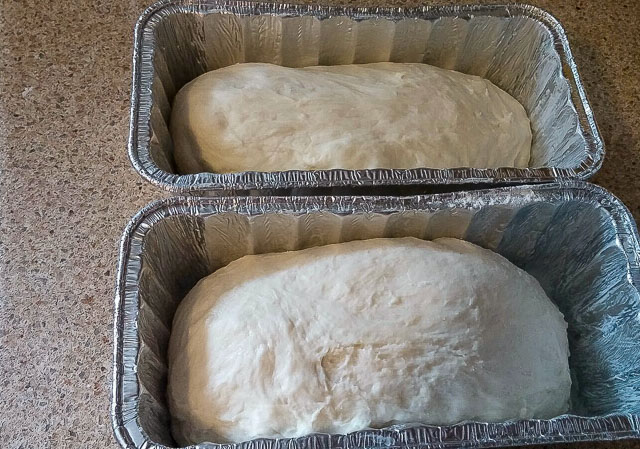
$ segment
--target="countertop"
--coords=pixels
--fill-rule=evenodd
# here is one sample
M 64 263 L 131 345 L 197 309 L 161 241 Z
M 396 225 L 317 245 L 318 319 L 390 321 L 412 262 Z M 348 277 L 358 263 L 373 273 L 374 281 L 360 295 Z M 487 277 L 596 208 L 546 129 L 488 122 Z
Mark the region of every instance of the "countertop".
M 145 204 L 166 194 L 141 179 L 131 167 L 125 150 L 128 128 L 133 24 L 148 2 L 139 0 L 23 2 L 0 0 L 0 448 L 116 447 L 109 414 L 112 355 L 112 321 L 114 276 L 119 238 L 128 219 Z M 566 29 L 607 149 L 605 164 L 594 180 L 622 199 L 636 217 L 640 219 L 640 196 L 636 179 L 640 163 L 640 33 L 640 4 L 633 0 L 604 2 L 593 0 L 531 0 L 554 14 Z M 567 447 L 640 448 L 640 442 L 627 442 L 563 446 Z M 408 0 L 385 3 L 396 6 L 413 6 L 421 3 Z

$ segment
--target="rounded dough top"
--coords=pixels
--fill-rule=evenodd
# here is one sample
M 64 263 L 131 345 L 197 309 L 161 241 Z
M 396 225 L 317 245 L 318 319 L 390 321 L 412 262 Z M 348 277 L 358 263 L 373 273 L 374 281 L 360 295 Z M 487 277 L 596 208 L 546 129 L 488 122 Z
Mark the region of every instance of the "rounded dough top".
M 567 410 L 570 388 L 566 322 L 534 278 L 494 252 L 457 239 L 438 239 L 432 242 L 411 238 L 355 241 L 283 253 L 244 256 L 200 281 L 182 301 L 174 318 L 169 354 L 169 399 L 174 435 L 179 443 L 242 441 L 260 437 L 293 437 L 315 432 L 343 433 L 395 423 L 451 424 L 465 420 L 500 421 L 517 418 L 551 418 Z
M 182 88 L 174 100 L 170 125 L 174 146 L 174 156 L 179 173 L 263 171 L 388 168 L 528 167 L 532 139 L 529 119 L 523 107 L 518 101 L 486 79 L 424 64 L 383 62 L 367 64 L 290 68 L 264 63 L 237 64 L 203 74 Z

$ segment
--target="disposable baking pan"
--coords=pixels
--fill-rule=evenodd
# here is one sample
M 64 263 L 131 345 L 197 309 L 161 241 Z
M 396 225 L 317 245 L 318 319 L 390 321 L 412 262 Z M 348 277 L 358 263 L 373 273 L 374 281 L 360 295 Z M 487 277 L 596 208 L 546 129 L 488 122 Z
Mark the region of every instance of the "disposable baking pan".
M 136 26 L 133 62 L 133 81 L 129 151 L 132 164 L 144 178 L 165 189 L 179 193 L 228 190 L 381 185 L 545 182 L 563 178 L 586 179 L 600 168 L 604 154 L 604 148 L 563 28 L 556 19 L 543 10 L 527 5 L 426 6 L 418 8 L 355 8 L 207 0 L 190 1 L 170 0 L 155 4 L 143 13 Z M 376 62 L 421 62 L 485 77 L 520 101 L 530 116 L 533 135 L 530 168 L 512 168 L 390 169 L 215 173 L 178 175 L 173 160 L 173 144 L 168 128 L 173 97 L 183 85 L 207 71 L 242 62 L 267 62 L 291 67 Z
M 536 277 L 567 319 L 571 355 L 570 361 L 573 383 L 570 414 L 547 420 L 521 420 L 497 423 L 466 422 L 451 426 L 410 425 L 358 431 L 348 435 L 315 434 L 295 439 L 263 439 L 237 444 L 201 443 L 198 448 L 253 449 L 302 449 L 484 447 L 539 443 L 607 440 L 640 437 L 640 359 L 637 352 L 640 339 L 640 249 L 636 226 L 627 209 L 614 197 L 595 185 L 575 181 L 407 197 L 318 196 L 314 197 L 177 197 L 152 203 L 136 215 L 125 230 L 121 244 L 115 305 L 115 339 L 112 414 L 116 437 L 123 447 L 152 449 L 174 447 L 166 401 L 166 351 L 174 310 L 185 294 L 201 278 L 233 260 L 247 254 L 290 250 L 356 239 L 407 236 L 429 239 L 445 236 L 462 238 L 498 252 Z

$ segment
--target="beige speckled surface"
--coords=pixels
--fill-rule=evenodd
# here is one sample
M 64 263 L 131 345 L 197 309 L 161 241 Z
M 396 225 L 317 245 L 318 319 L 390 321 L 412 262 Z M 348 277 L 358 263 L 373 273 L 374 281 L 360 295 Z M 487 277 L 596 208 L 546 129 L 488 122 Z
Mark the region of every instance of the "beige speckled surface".
M 117 0 L 95 2 L 67 1 L 44 2 L 0 0 L 0 448 L 115 447 L 109 414 L 112 349 L 112 302 L 117 243 L 127 220 L 147 202 L 164 194 L 136 176 L 126 156 L 133 22 L 149 1 Z M 542 0 L 531 2 L 550 10 L 565 26 L 607 147 L 606 161 L 595 181 L 614 191 L 640 219 L 640 196 L 635 178 L 640 164 L 640 38 L 636 30 L 640 17 L 640 3 L 630 0 L 614 2 Z M 566 447 L 640 448 L 640 441 Z M 386 4 L 416 5 L 409 0 Z

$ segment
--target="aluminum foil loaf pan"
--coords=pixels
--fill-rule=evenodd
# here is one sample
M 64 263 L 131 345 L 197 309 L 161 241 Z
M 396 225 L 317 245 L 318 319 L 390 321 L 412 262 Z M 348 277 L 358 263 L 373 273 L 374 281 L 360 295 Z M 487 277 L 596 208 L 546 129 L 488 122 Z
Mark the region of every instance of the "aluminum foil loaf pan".
M 340 186 L 472 183 L 517 183 L 550 181 L 560 178 L 588 178 L 600 168 L 604 154 L 603 146 L 563 29 L 551 15 L 533 6 L 511 5 L 427 6 L 415 9 L 393 8 L 348 8 L 208 0 L 174 1 L 159 2 L 143 13 L 136 26 L 129 154 L 135 169 L 152 183 L 174 192 Z M 178 174 L 174 163 L 172 139 L 168 129 L 172 100 L 182 86 L 205 72 L 242 62 L 265 62 L 294 67 L 380 62 L 421 62 L 487 78 L 521 102 L 530 116 L 533 135 L 530 168 L 495 168 L 325 170 L 303 171 Z
M 604 440 L 640 437 L 640 359 L 637 352 L 640 339 L 640 249 L 636 227 L 627 209 L 615 198 L 597 186 L 581 182 L 567 182 L 407 197 L 178 197 L 153 203 L 134 216 L 122 238 L 115 305 L 115 349 L 112 412 L 115 435 L 124 448 L 174 448 L 166 399 L 167 347 L 174 311 L 181 300 L 200 278 L 244 255 L 300 249 L 313 246 L 367 238 L 412 236 L 428 240 L 444 236 L 461 238 L 498 252 L 537 278 L 567 319 L 571 355 L 570 364 L 573 382 L 570 413 L 550 420 L 523 420 L 497 423 L 467 422 L 451 426 L 395 426 L 379 430 L 364 430 L 345 435 L 316 434 L 294 439 L 262 439 L 239 444 L 202 443 L 199 448 L 238 449 L 315 449 L 479 447 L 537 443 Z

